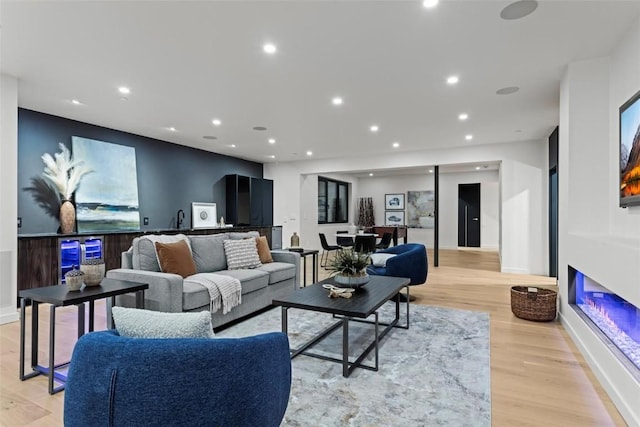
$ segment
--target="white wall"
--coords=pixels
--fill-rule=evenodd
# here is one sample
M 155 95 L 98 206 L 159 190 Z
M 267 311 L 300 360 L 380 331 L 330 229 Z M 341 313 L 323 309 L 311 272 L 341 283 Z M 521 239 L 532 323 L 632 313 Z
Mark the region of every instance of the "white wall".
M 457 248 L 457 234 L 458 184 L 469 183 L 481 183 L 481 247 L 498 250 L 499 216 L 499 193 L 498 170 L 465 173 L 441 173 L 439 198 L 440 222 L 439 247 L 445 249 L 452 249 Z M 398 176 L 359 178 L 360 193 L 355 197 L 372 197 L 374 204 L 374 209 L 376 224 L 384 224 L 384 195 L 391 193 L 407 193 L 407 191 L 421 191 L 434 189 L 434 176 L 425 169 L 425 173 Z M 425 244 L 429 248 L 434 248 L 434 229 L 410 228 L 408 232 L 408 241 Z
M 0 209 L 0 324 L 6 323 L 18 320 L 18 314 L 16 310 L 17 294 L 17 229 L 16 225 L 17 215 L 17 111 L 18 104 L 17 91 L 17 79 L 3 74 L 0 78 L 0 150 L 2 154 L 0 158 L 0 198 L 2 202 L 2 209 Z
M 274 222 L 282 225 L 286 245 L 291 232 L 304 229 L 306 236 L 302 235 L 301 244 L 316 249 L 320 247 L 316 229 L 329 234 L 340 227 L 325 225 L 317 226 L 317 213 L 301 220 L 304 224 L 292 221 L 287 213 L 296 205 L 300 209 L 312 209 L 318 203 L 314 195 L 318 191 L 306 185 L 302 192 L 302 177 L 306 175 L 319 175 L 336 174 L 353 185 L 352 194 L 365 195 L 364 191 L 357 190 L 358 180 L 342 173 L 396 168 L 483 162 L 501 162 L 502 169 L 499 175 L 499 211 L 502 219 L 498 236 L 502 236 L 500 251 L 503 271 L 509 271 L 544 275 L 548 274 L 547 183 L 547 141 L 528 141 L 500 144 L 476 145 L 460 148 L 413 152 L 403 152 L 385 156 L 360 156 L 356 159 L 344 158 L 265 164 L 264 176 L 274 180 Z M 295 182 L 299 185 L 298 189 L 293 188 Z
M 640 384 L 577 315 L 569 304 L 568 285 L 568 266 L 575 268 L 636 306 L 640 308 L 640 207 L 622 209 L 618 207 L 618 108 L 640 88 L 640 20 L 638 20 L 610 57 L 569 64 L 561 83 L 559 149 L 559 262 L 560 314 L 562 322 L 629 425 L 640 425 Z
M 497 170 L 462 173 L 440 173 L 440 191 L 439 195 L 440 221 L 440 237 L 439 244 L 441 248 L 448 249 L 458 248 L 458 184 L 480 183 L 481 198 L 480 202 L 481 208 L 480 218 L 481 224 L 480 236 L 481 240 L 481 248 L 498 250 L 498 239 L 500 223 L 499 212 L 499 175 Z

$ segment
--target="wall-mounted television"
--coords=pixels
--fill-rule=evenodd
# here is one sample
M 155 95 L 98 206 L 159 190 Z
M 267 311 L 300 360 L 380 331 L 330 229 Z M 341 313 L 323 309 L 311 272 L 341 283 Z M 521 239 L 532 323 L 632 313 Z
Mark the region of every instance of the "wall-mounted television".
M 621 106 L 619 111 L 620 159 L 620 180 L 619 185 L 620 207 L 625 207 L 633 205 L 640 205 L 640 91 Z

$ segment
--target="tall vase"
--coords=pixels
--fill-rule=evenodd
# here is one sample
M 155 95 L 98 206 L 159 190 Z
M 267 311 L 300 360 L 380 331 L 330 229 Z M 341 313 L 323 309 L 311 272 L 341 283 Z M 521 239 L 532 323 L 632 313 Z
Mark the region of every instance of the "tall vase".
M 60 214 L 59 216 L 61 233 L 66 234 L 72 233 L 74 231 L 75 221 L 75 208 L 73 204 L 68 200 L 64 200 L 60 207 Z

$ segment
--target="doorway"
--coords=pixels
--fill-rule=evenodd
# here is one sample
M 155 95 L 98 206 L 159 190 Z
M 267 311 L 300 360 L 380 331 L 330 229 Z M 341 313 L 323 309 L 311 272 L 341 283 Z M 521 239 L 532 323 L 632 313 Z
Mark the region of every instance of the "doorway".
M 480 183 L 475 183 L 471 184 L 459 184 L 458 205 L 458 247 L 480 247 L 480 190 Z

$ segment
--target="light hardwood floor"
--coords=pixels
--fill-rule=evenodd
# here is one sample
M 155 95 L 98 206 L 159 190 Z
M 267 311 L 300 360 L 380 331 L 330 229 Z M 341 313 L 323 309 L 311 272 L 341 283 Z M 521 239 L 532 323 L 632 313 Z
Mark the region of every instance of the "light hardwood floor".
M 410 292 L 418 298 L 414 303 L 488 312 L 491 318 L 491 378 L 492 426 L 522 426 L 597 427 L 626 425 L 562 327 L 557 321 L 545 323 L 531 322 L 516 318 L 510 311 L 510 286 L 515 285 L 541 285 L 554 288 L 556 280 L 544 277 L 499 273 L 499 261 L 496 252 L 470 250 L 440 251 L 440 268 L 430 268 L 427 284 L 413 287 Z M 23 382 L 18 379 L 19 347 L 19 322 L 0 326 L 0 426 L 62 426 L 64 393 L 48 396 L 46 378 L 41 376 Z M 56 363 L 68 360 L 75 342 L 76 312 L 74 308 L 57 309 Z M 43 305 L 40 314 L 40 362 L 47 361 L 47 345 L 48 309 Z M 97 305 L 97 329 L 105 329 L 104 305 Z M 321 278 L 327 273 L 320 268 Z

